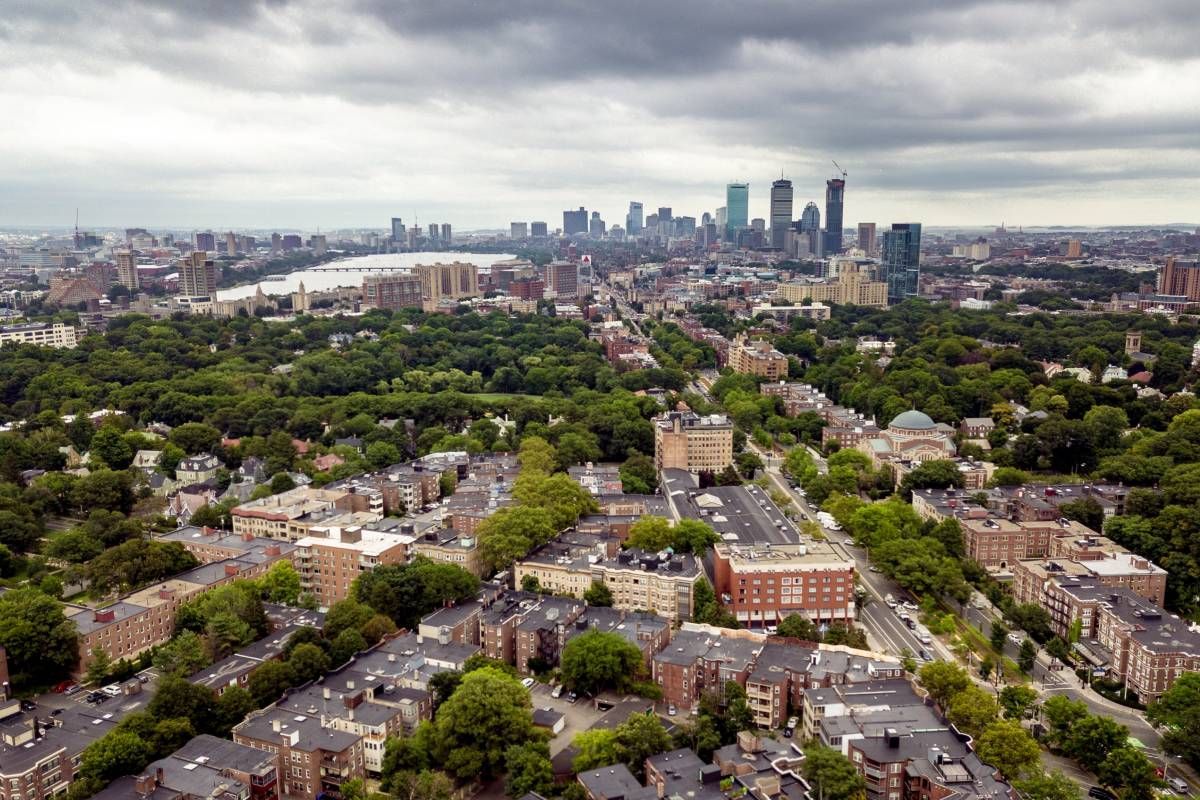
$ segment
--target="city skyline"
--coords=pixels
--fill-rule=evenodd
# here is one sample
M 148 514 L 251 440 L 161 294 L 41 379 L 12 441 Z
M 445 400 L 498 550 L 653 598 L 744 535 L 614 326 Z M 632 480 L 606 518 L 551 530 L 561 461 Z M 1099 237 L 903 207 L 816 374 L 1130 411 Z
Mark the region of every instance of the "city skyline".
M 778 5 L 569 8 L 550 3 L 488 8 L 419 4 L 273 2 L 182 4 L 129 0 L 120 4 L 46 2 L 8 10 L 0 30 L 11 56 L 4 66 L 3 97 L 18 113 L 0 139 L 0 223 L 11 225 L 68 225 L 78 207 L 85 226 L 373 227 L 393 216 L 452 222 L 456 229 L 505 229 L 512 220 L 549 220 L 581 203 L 617 224 L 632 198 L 696 215 L 719 208 L 727 182 L 750 182 L 749 217 L 769 218 L 769 184 L 782 173 L 794 183 L 796 208 L 819 198 L 836 160 L 849 171 L 844 224 L 920 219 L 940 226 L 1170 224 L 1200 219 L 1200 169 L 1194 132 L 1200 107 L 1200 63 L 1192 56 L 1186 4 L 1165 0 L 1131 9 L 1091 0 L 1052 5 L 965 0 L 905 7 L 866 1 L 851 13 L 836 4 Z

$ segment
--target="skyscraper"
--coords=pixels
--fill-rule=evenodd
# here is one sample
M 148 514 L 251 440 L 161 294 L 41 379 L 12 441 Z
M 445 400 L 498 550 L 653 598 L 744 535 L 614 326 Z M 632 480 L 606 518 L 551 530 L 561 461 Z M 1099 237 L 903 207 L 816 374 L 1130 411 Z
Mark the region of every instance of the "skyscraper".
M 563 212 L 563 234 L 568 235 L 579 233 L 588 233 L 589 221 L 587 210 L 583 207 L 579 207 L 578 211 L 572 211 L 568 210 Z
M 787 229 L 791 225 L 793 205 L 793 189 L 791 181 L 782 178 L 772 183 L 770 198 L 770 216 L 771 244 L 774 249 L 783 249 Z
M 231 257 L 237 254 L 237 235 L 231 231 L 226 233 L 225 239 L 226 249 L 226 254 Z
M 643 204 L 640 202 L 635 202 L 631 201 L 629 205 L 629 211 L 626 218 L 626 225 L 627 233 L 632 236 L 639 234 L 643 228 Z
M 199 232 L 195 234 L 195 249 L 203 251 L 216 251 L 216 244 L 215 235 L 211 231 L 207 232 Z
M 842 252 L 843 206 L 845 181 L 842 177 L 827 180 L 825 223 L 826 227 L 823 242 L 822 255 L 832 255 Z
M 119 250 L 114 253 L 117 265 L 117 282 L 131 291 L 131 295 L 136 293 L 140 286 L 139 278 L 137 270 L 137 258 L 135 253 L 129 250 Z
M 673 221 L 672 207 L 658 207 L 658 216 L 660 224 L 663 222 Z
M 186 297 L 207 301 L 215 295 L 216 289 L 216 271 L 214 261 L 208 258 L 207 252 L 198 250 L 192 252 L 189 257 L 184 259 L 181 264 L 179 280 L 179 294 Z
M 885 231 L 882 238 L 881 265 L 882 277 L 888 285 L 888 304 L 898 303 L 908 298 L 917 296 L 919 288 L 921 224 L 917 223 L 893 224 L 890 231 Z
M 528 237 L 528 225 L 524 222 L 510 222 L 510 238 L 515 239 L 524 239 Z
M 450 223 L 441 223 L 441 239 L 443 244 L 448 245 L 452 244 L 453 240 L 452 233 L 452 227 Z
M 437 223 L 428 223 L 428 238 L 432 240 L 437 239 L 439 235 L 439 229 Z
M 727 188 L 726 217 L 726 239 L 732 241 L 736 241 L 736 232 L 747 227 L 748 223 L 748 207 L 749 183 L 728 183 Z
M 606 226 L 598 211 L 593 211 L 591 215 L 589 226 L 589 235 L 594 238 L 599 238 L 604 237 Z
M 872 255 L 876 247 L 876 223 L 858 223 L 858 248 L 868 255 Z
M 548 227 L 546 222 L 542 221 L 534 221 L 530 223 L 530 233 L 532 237 L 546 237 L 548 233 Z
M 403 244 L 406 240 L 406 234 L 402 218 L 394 217 L 391 220 L 391 240 L 397 244 Z

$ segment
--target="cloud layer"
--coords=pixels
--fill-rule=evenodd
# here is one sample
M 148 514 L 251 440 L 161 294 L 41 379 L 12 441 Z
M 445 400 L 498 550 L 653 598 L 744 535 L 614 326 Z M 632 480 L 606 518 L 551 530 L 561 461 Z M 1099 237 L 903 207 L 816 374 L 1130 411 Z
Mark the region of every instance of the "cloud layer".
M 1200 220 L 1200 23 L 1193 0 L 989 2 L 982 0 L 863 0 L 636 2 L 313 0 L 157 0 L 0 2 L 0 100 L 10 112 L 0 131 L 0 224 L 65 224 L 78 206 L 90 225 L 338 227 L 385 226 L 389 216 L 451 222 L 459 228 L 504 227 L 510 219 L 561 222 L 561 209 L 582 204 L 619 223 L 630 199 L 698 215 L 721 205 L 726 181 L 750 180 L 753 216 L 766 216 L 769 182 L 782 171 L 795 182 L 797 206 L 821 196 L 834 158 L 849 171 L 846 222 L 920 220 L 930 224 L 1092 224 Z

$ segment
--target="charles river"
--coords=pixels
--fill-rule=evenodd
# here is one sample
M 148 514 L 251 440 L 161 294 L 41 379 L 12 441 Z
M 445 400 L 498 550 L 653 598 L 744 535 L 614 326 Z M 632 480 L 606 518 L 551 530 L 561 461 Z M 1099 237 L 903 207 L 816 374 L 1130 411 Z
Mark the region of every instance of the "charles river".
M 307 291 L 330 290 L 338 287 L 361 286 L 363 275 L 403 268 L 411 268 L 418 264 L 446 263 L 455 261 L 471 263 L 481 268 L 486 268 L 496 262 L 515 258 L 510 254 L 483 254 L 452 252 L 415 252 L 411 253 L 377 254 L 350 257 L 326 263 L 256 283 L 217 291 L 218 300 L 240 299 L 253 295 L 260 285 L 265 295 L 285 295 L 297 291 L 302 280 Z

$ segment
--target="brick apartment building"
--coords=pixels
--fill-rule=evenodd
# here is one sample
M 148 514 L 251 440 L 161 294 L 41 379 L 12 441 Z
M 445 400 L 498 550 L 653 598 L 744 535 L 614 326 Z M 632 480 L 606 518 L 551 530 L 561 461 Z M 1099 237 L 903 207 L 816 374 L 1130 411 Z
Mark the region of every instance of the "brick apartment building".
M 712 558 L 714 591 L 725 606 L 743 625 L 772 624 L 791 614 L 799 613 L 815 621 L 851 620 L 855 619 L 855 564 L 837 555 L 826 542 L 811 542 L 804 544 L 749 545 L 717 544 L 713 549 Z
M 362 738 L 354 734 L 324 726 L 317 717 L 273 707 L 253 714 L 233 729 L 233 739 L 236 743 L 274 754 L 281 779 L 281 795 L 316 800 L 331 793 L 338 793 L 345 782 L 354 778 L 366 779 Z
M 679 469 L 694 472 L 719 472 L 733 463 L 733 425 L 727 417 L 720 415 L 701 416 L 689 411 L 685 412 L 674 411 L 654 419 L 655 443 L 655 462 L 658 469 Z

